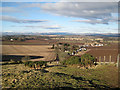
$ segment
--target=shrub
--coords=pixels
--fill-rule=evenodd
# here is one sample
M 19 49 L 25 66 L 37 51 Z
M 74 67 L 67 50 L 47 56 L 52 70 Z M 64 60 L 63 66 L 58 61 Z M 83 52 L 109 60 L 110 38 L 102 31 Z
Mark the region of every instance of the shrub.
M 10 61 L 11 63 L 15 63 L 18 62 L 12 59 Z
M 26 66 L 29 66 L 30 63 L 32 63 L 32 61 L 26 61 L 28 62 L 24 62 L 25 67 Z
M 40 69 L 43 65 L 46 66 L 47 64 L 47 62 L 45 61 L 28 61 L 23 63 L 25 64 L 23 65 L 30 67 L 31 68 L 38 69 L 40 66 Z
M 52 49 L 56 48 L 55 47 L 54 43 L 51 48 Z
M 85 54 L 81 56 L 81 61 L 84 66 L 90 65 L 90 66 L 94 64 L 95 60 L 95 56 L 94 58 L 93 56 L 89 54 Z
M 18 64 L 21 64 L 23 62 L 21 61 L 17 61 Z
M 62 61 L 66 59 L 68 57 L 69 57 L 68 53 L 64 52 L 59 52 L 58 55 L 60 61 Z
M 27 62 L 25 61 L 32 59 L 28 56 L 26 56 L 21 59 L 22 61 L 23 62 Z
M 19 61 L 11 59 L 9 64 L 19 64 L 23 62 L 21 61 Z
M 70 46 L 70 44 L 66 43 L 65 42 L 64 46 Z
M 80 57 L 76 56 L 73 56 L 68 59 L 61 62 L 63 65 L 72 64 L 70 65 L 75 64 L 80 64 Z
M 78 64 L 81 66 L 86 66 L 90 65 L 90 66 L 94 65 L 95 59 L 92 55 L 88 54 L 85 54 L 80 57 L 76 56 L 71 56 L 69 59 L 61 61 L 62 64 L 64 65 L 68 65 L 71 64 L 69 65 Z

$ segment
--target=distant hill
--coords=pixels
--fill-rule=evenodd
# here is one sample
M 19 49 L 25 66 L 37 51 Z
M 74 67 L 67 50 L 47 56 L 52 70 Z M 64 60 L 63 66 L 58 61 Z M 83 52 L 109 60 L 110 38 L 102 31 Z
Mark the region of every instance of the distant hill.
M 42 33 L 32 33 L 34 32 L 23 33 L 19 32 L 21 33 L 15 32 L 3 32 L 2 35 L 76 35 L 73 33 L 61 32 L 54 32 Z
M 79 35 L 92 36 L 98 36 L 111 37 L 120 37 L 120 34 L 114 33 L 108 33 L 104 34 L 103 32 L 103 34 L 95 33 L 75 33 L 61 32 L 51 32 L 45 33 L 41 33 L 35 32 L 37 33 L 31 32 L 26 33 L 16 32 L 2 32 L 3 37 L 5 35 Z
M 51 33 L 39 33 L 42 35 L 76 35 L 73 33 L 61 32 L 55 32 Z
M 120 37 L 120 34 L 113 34 L 109 33 L 111 34 L 107 33 L 109 34 L 90 34 L 85 36 L 98 36 L 111 37 Z

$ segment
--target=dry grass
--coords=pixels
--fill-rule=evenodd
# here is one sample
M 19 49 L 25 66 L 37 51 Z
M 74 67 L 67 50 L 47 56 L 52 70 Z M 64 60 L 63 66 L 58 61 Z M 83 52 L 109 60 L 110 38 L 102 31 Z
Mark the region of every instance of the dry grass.
M 4 65 L 2 67 L 2 88 L 38 88 L 45 89 L 49 88 L 56 89 L 62 87 L 64 87 L 64 89 L 75 88 L 79 89 L 82 88 L 94 88 L 98 89 L 103 88 L 108 88 L 106 89 L 114 88 L 118 86 L 118 72 L 116 67 L 112 65 L 108 65 L 98 66 L 97 68 L 93 69 L 81 69 L 74 66 L 66 66 L 66 67 L 61 65 L 57 65 L 54 63 L 50 64 L 49 65 L 46 69 L 36 71 L 27 67 L 26 67 L 22 64 Z

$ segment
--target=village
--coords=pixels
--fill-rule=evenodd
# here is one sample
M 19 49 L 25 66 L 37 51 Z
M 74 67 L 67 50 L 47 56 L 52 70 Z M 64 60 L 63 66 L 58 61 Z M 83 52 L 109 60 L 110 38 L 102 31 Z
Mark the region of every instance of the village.
M 69 54 L 67 55 L 80 55 L 78 53 L 82 52 L 86 52 L 90 50 L 86 48 L 91 47 L 99 47 L 104 46 L 104 44 L 98 43 L 90 43 L 82 45 L 72 45 L 65 43 L 58 43 L 58 45 L 55 45 L 59 47 L 59 50 L 65 52 Z
M 68 55 L 81 55 L 89 51 L 90 49 L 88 48 L 93 47 L 93 48 L 96 47 L 101 47 L 107 45 L 107 44 L 103 42 L 103 38 L 97 38 L 95 39 L 91 38 L 87 38 L 87 39 L 83 37 L 79 38 L 74 37 L 70 38 L 72 37 L 68 38 L 69 37 L 65 38 L 61 37 L 63 38 L 51 38 L 57 40 L 58 40 L 59 43 L 55 44 L 54 47 L 58 47 L 60 51 L 62 51 L 68 53 Z M 86 42 L 80 43 L 79 42 L 85 41 L 86 39 Z

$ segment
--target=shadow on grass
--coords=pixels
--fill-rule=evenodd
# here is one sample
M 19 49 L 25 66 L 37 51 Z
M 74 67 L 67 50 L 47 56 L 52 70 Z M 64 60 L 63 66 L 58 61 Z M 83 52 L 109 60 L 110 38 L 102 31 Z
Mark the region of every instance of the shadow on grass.
M 51 88 L 49 89 L 56 90 L 77 90 L 71 87 L 54 87 L 56 88 Z
M 29 73 L 35 71 L 33 70 L 38 71 L 39 71 L 43 73 L 48 73 L 49 71 L 42 69 L 35 69 L 37 70 L 33 69 L 28 71 L 26 70 L 24 70 L 20 73 Z
M 23 62 L 21 61 L 14 61 L 12 62 L 5 62 L 0 64 L 1 65 L 8 65 L 19 64 L 23 64 Z
M 42 88 L 32 88 L 32 90 L 35 90 L 33 89 L 38 90 L 89 90 L 87 89 L 82 88 L 78 88 L 76 89 L 77 88 L 67 87 L 61 87 L 49 88 L 44 88 L 40 87 Z M 31 90 L 31 88 L 15 88 L 17 89 L 13 88 L 2 88 L 2 90 L 8 90 L 6 89 L 13 90 L 15 89 L 16 90 Z
M 55 73 L 56 74 L 59 76 L 70 76 L 71 78 L 76 80 L 79 81 L 79 80 L 89 82 L 87 83 L 91 85 L 88 86 L 93 87 L 99 89 L 103 88 L 108 89 L 111 87 L 105 85 L 101 85 L 93 83 L 94 80 L 98 81 L 100 81 L 95 79 L 89 80 L 85 79 L 87 78 L 80 77 L 76 77 L 72 75 L 70 75 L 63 73 L 57 73 L 59 72 Z
M 50 65 L 49 67 L 49 65 L 44 68 L 56 67 L 55 66 L 67 67 L 68 66 L 58 65 Z
M 36 71 L 41 71 L 43 73 L 47 73 L 50 72 L 44 69 L 33 69 Z
M 22 62 L 18 63 L 19 62 L 15 62 L 11 63 L 4 63 L 0 64 L 1 65 L 9 65 L 18 64 L 22 64 Z
M 2 61 L 6 62 L 4 61 L 10 61 L 12 59 L 13 60 L 17 60 L 18 61 L 22 60 L 22 58 L 26 56 L 23 55 L 2 55 Z M 27 56 L 31 59 L 35 59 L 44 58 L 44 56 Z

